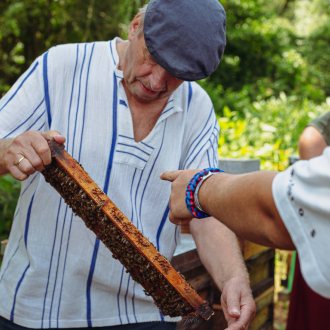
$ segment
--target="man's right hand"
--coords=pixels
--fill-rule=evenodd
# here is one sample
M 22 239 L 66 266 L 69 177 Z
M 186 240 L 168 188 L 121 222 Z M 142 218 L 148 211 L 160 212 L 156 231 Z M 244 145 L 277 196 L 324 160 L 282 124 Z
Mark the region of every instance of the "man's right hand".
M 41 132 L 35 131 L 29 131 L 24 133 L 23 133 L 12 139 L 4 140 L 0 140 L 0 175 L 3 174 L 10 173 L 16 180 L 24 180 L 29 176 L 37 171 L 42 171 L 45 167 L 47 165 L 51 163 L 51 152 L 48 143 L 49 140 L 53 139 L 58 143 L 63 144 L 66 138 L 56 131 Z

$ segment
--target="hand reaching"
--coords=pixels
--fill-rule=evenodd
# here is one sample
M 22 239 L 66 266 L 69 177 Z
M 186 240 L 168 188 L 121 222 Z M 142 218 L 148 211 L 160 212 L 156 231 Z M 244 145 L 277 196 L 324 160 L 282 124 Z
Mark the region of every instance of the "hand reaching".
M 171 190 L 170 205 L 170 211 L 169 218 L 173 223 L 178 224 L 183 224 L 191 221 L 193 217 L 189 210 L 187 209 L 185 201 L 185 195 L 187 186 L 189 182 L 195 173 L 199 172 L 199 170 L 179 170 L 177 171 L 170 171 L 162 173 L 160 176 L 162 180 L 166 180 L 172 182 Z

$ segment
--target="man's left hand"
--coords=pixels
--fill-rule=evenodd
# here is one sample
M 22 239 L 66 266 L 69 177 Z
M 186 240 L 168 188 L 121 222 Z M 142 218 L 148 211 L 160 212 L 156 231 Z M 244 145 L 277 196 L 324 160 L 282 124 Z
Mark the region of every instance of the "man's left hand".
M 223 309 L 224 314 L 228 324 L 228 328 L 225 330 L 239 330 L 248 329 L 251 322 L 255 316 L 256 311 L 256 307 L 251 291 L 248 279 L 244 277 L 235 277 L 230 279 L 224 284 L 221 297 L 221 305 Z

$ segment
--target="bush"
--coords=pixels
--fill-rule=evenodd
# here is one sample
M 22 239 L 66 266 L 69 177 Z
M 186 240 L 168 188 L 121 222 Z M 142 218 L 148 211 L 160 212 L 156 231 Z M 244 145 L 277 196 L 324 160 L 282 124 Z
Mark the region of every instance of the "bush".
M 20 183 L 12 178 L 11 176 L 8 175 L 0 177 L 0 238 L 1 240 L 8 237 L 10 230 L 12 221 L 14 214 L 18 196 L 19 196 L 20 187 Z
M 219 154 L 221 157 L 238 158 L 259 158 L 261 161 L 261 168 L 269 170 L 284 170 L 288 165 L 288 161 L 289 157 L 297 153 L 296 146 L 300 135 L 306 124 L 319 115 L 330 110 L 330 99 L 320 105 L 318 105 L 307 99 L 301 101 L 295 97 L 287 97 L 282 93 L 279 98 L 274 98 L 253 103 L 245 108 L 243 117 L 240 112 L 231 110 L 229 107 L 225 107 L 223 111 L 224 115 L 218 118 L 221 129 L 219 144 Z

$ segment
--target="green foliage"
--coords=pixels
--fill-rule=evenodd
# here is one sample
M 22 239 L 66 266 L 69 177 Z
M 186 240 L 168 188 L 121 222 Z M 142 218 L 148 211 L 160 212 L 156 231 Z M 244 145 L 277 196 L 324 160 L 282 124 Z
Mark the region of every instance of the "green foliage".
M 284 170 L 287 166 L 289 157 L 295 154 L 298 138 L 306 124 L 318 115 L 330 110 L 329 104 L 330 82 L 329 66 L 330 58 L 330 3 L 326 0 L 316 0 L 306 3 L 309 6 L 301 17 L 296 13 L 301 11 L 301 2 L 293 0 L 287 1 L 239 0 L 228 0 L 224 2 L 227 13 L 227 46 L 224 58 L 217 72 L 211 77 L 200 82 L 212 98 L 222 131 L 219 143 L 220 147 L 219 152 L 222 157 L 243 157 L 260 158 L 262 169 Z M 303 35 L 297 26 L 303 26 L 307 17 L 309 24 L 314 24 L 309 33 Z
M 10 175 L 0 177 L 0 240 L 8 237 L 9 232 L 10 230 L 16 204 L 19 193 L 20 187 L 20 183 L 14 180 Z
M 304 53 L 309 63 L 311 63 L 311 67 L 310 70 L 316 70 L 316 79 L 314 79 L 314 83 L 319 89 L 323 89 L 326 95 L 330 95 L 330 72 L 329 74 L 330 52 L 329 50 L 330 46 L 330 20 L 327 20 L 325 24 L 321 26 L 313 32 L 303 44 Z
M 2 0 L 0 4 L 0 73 L 0 95 L 7 91 L 17 78 L 31 63 L 35 58 L 52 46 L 63 43 L 68 43 L 110 39 L 117 35 L 126 36 L 129 22 L 138 9 L 147 1 L 143 0 L 100 1 L 92 0 L 31 0 L 27 1 L 21 0 Z
M 218 69 L 212 76 L 201 83 L 210 94 L 215 104 L 215 108 L 218 114 L 222 116 L 224 107 L 228 107 L 243 114 L 245 109 L 250 103 L 280 96 L 284 92 L 288 97 L 292 96 L 310 100 L 317 104 L 323 103 L 329 92 L 329 70 L 330 20 L 325 20 L 311 35 L 301 36 L 295 28 L 296 19 L 293 15 L 295 7 L 300 5 L 299 1 L 276 1 L 270 2 L 262 0 L 228 0 L 223 2 L 227 12 L 227 45 L 224 57 Z M 308 16 L 309 24 L 312 18 Z M 313 0 L 319 2 L 325 0 Z M 317 22 L 317 16 L 313 19 Z
M 267 100 L 257 101 L 250 105 L 246 110 L 243 117 L 241 113 L 232 110 L 228 107 L 224 107 L 224 116 L 219 118 L 219 124 L 222 129 L 219 141 L 219 153 L 221 157 L 238 158 L 257 158 L 261 160 L 261 168 L 271 170 L 284 170 L 288 165 L 289 157 L 295 155 L 297 152 L 296 148 L 299 137 L 306 124 L 319 115 L 330 110 L 330 100 L 326 103 L 318 105 L 307 99 L 301 101 L 295 97 L 287 97 L 282 93 L 278 99 L 274 97 Z

